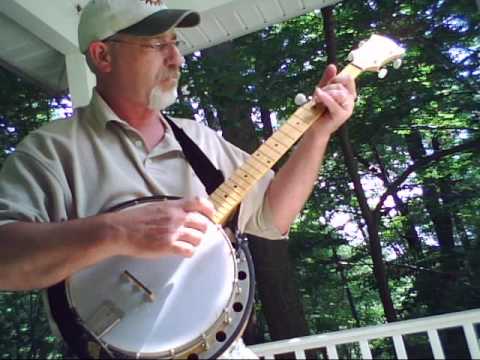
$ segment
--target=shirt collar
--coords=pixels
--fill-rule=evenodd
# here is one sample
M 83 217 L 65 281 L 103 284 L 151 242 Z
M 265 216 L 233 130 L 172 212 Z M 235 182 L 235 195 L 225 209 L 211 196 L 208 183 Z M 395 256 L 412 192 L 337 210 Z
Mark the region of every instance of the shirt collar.
M 104 130 L 109 123 L 118 123 L 125 127 L 136 131 L 128 122 L 120 118 L 110 107 L 98 92 L 95 87 L 93 90 L 90 106 L 93 111 L 94 112 L 97 124 L 101 126 Z M 160 143 L 160 147 L 168 146 L 172 149 L 179 150 L 181 151 L 181 147 L 175 137 L 172 129 L 169 123 L 159 114 L 159 118 L 165 126 L 165 133 L 164 140 Z

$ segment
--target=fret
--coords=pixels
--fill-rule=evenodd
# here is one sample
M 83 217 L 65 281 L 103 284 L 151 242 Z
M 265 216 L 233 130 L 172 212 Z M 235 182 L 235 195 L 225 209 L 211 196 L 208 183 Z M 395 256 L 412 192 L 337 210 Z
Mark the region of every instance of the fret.
M 223 196 L 225 195 L 220 193 L 216 191 L 211 195 L 211 198 L 215 199 L 217 202 L 222 204 L 223 205 L 229 206 L 233 205 L 233 206 L 237 205 L 240 201 L 241 200 L 236 200 L 227 196 L 228 197 Z
M 270 158 L 263 156 L 267 159 L 262 159 L 262 154 L 258 152 L 256 152 L 252 157 L 247 160 L 249 161 L 257 163 L 255 164 L 260 164 L 263 168 L 266 174 L 266 172 L 273 166 L 273 162 Z
M 212 219 L 214 223 L 219 224 L 225 224 L 229 218 L 231 214 L 235 209 L 236 208 L 229 209 L 227 213 L 222 213 L 218 212 L 214 214 L 213 219 Z
M 250 173 L 258 179 L 260 179 L 266 173 L 262 171 L 261 171 L 251 164 L 251 163 L 252 162 L 247 160 L 242 167 L 245 167 L 245 171 L 249 172 Z
M 292 125 L 288 120 L 279 130 L 280 131 L 285 128 L 285 132 L 293 133 L 291 134 L 297 139 L 299 139 L 303 134 L 304 133 Z
M 303 134 L 298 134 L 298 136 L 294 135 L 296 134 L 291 134 L 291 133 L 287 127 L 288 126 L 283 126 L 279 128 L 275 134 L 280 134 L 285 137 L 289 139 L 289 140 L 292 144 L 296 142 L 300 137 Z M 285 123 L 285 125 L 290 125 L 287 123 Z M 291 129 L 291 126 L 290 127 Z
M 287 150 L 288 152 L 289 147 L 286 146 L 280 142 L 275 139 L 273 139 L 272 137 L 268 139 L 264 144 L 268 146 L 280 154 L 281 157 Z
M 275 159 L 277 160 L 284 154 L 279 150 L 281 149 L 276 148 L 268 143 L 268 139 L 267 142 L 263 143 L 263 145 L 262 146 L 266 148 L 264 149 L 269 149 L 267 150 L 271 152 L 270 153 L 274 154 Z
M 238 192 L 239 193 L 243 193 L 246 191 L 247 191 L 239 182 L 232 177 L 233 178 L 228 179 L 224 184 L 225 184 L 233 189 L 233 190 Z
M 224 204 L 216 204 L 217 206 L 215 207 L 216 211 L 216 214 L 214 215 L 220 215 L 222 217 L 228 216 L 231 210 L 231 208 L 229 207 L 227 208 L 222 205 Z
M 253 172 L 247 170 L 249 170 L 246 165 L 245 163 L 237 170 L 244 180 L 249 182 L 251 187 L 252 183 L 252 181 L 255 181 L 261 179 Z
M 259 153 L 265 158 L 266 158 L 266 161 L 265 161 L 269 166 L 273 166 L 273 165 L 278 159 L 278 154 L 271 150 L 266 146 L 263 143 L 260 148 L 256 151 Z
M 242 176 L 242 175 L 238 173 L 234 173 L 232 176 L 232 178 L 237 184 L 241 184 L 242 189 L 246 192 L 250 189 L 251 185 L 251 183 L 247 182 Z
M 294 118 L 302 123 L 306 123 L 305 115 L 303 111 L 303 107 L 299 107 L 291 116 L 291 118 Z M 305 104 L 304 106 L 306 106 Z
M 220 188 L 225 188 L 226 188 L 225 192 L 233 193 L 242 200 L 241 199 L 244 195 L 244 191 L 243 193 L 238 185 L 235 187 L 229 184 L 229 182 L 226 182 L 222 184 Z M 224 191 L 223 189 L 221 190 Z
M 304 123 L 303 119 L 299 117 L 294 114 L 295 115 L 292 115 L 288 121 L 289 124 L 291 125 L 303 134 L 308 128 L 308 126 Z
M 217 211 L 221 216 L 226 217 L 230 216 L 231 212 L 235 209 L 238 204 L 237 205 L 223 204 Z
M 210 200 L 212 201 L 214 205 L 216 210 L 219 211 L 223 207 L 224 203 L 223 199 L 214 192 L 210 196 Z
M 218 188 L 215 192 L 215 194 L 218 190 L 219 194 L 218 195 L 223 199 L 228 201 L 231 202 L 237 203 L 241 201 L 242 199 L 237 196 L 236 196 L 234 192 L 229 192 L 224 190 L 220 188 Z
M 248 185 L 246 188 L 246 189 L 250 189 L 252 185 L 253 185 L 252 180 L 257 180 L 251 176 L 251 175 L 247 173 L 241 168 L 238 168 L 236 172 L 239 178 L 240 178 Z
M 217 210 L 217 211 L 226 216 L 228 216 L 231 211 L 235 208 L 237 204 L 229 204 L 225 202 L 222 202 Z
M 293 144 L 295 141 L 289 136 L 283 133 L 279 130 L 271 137 L 275 137 L 277 139 L 288 148 L 290 148 Z
M 302 123 L 306 125 L 306 129 L 304 130 L 308 129 L 313 122 L 321 115 L 319 114 L 315 116 L 315 114 L 311 114 L 310 112 L 302 111 Z

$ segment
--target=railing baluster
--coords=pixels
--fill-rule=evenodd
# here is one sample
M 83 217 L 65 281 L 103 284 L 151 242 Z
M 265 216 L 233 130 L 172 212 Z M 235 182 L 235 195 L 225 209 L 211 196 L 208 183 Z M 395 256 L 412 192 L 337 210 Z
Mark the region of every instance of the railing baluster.
M 472 359 L 480 359 L 480 350 L 478 341 L 476 333 L 473 324 L 469 323 L 471 324 L 467 324 L 463 325 L 463 328 L 467 342 L 470 353 Z
M 434 359 L 445 359 L 445 357 L 440 339 L 437 330 L 431 329 L 432 330 L 428 330 L 428 335 L 432 350 L 433 351 Z
M 315 349 L 326 348 L 329 359 L 339 359 L 336 347 L 344 344 L 359 343 L 363 358 L 372 358 L 368 341 L 392 337 L 397 359 L 408 359 L 404 337 L 427 332 L 434 359 L 445 359 L 445 355 L 439 334 L 439 330 L 459 327 L 463 329 L 471 358 L 480 359 L 480 344 L 475 326 L 480 325 L 480 308 L 461 312 L 407 320 L 386 324 L 346 330 L 279 341 L 270 343 L 254 345 L 250 348 L 259 356 L 274 359 L 275 354 L 295 353 L 297 357 L 302 359 L 306 358 L 305 349 Z
M 296 359 L 300 359 L 302 360 L 306 359 L 305 351 L 303 350 L 296 350 L 295 353 L 295 357 Z
M 363 360 L 364 359 L 372 359 L 372 355 L 370 350 L 368 341 L 366 340 L 362 340 L 364 341 L 359 341 L 360 348 Z
M 339 358 L 338 355 L 335 345 L 328 345 L 326 346 L 328 358 L 331 359 L 337 359 Z
M 394 346 L 397 358 L 398 359 L 408 359 L 408 357 L 403 339 L 404 338 L 400 335 L 399 335 L 391 337 L 393 338 Z
M 274 360 L 275 358 L 275 356 L 274 358 L 275 354 L 266 354 L 261 356 L 264 357 L 265 360 Z

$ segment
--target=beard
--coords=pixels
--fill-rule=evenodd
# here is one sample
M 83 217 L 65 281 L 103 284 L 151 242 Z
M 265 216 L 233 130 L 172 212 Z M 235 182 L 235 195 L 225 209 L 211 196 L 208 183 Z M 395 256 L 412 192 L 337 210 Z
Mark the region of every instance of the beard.
M 148 108 L 155 111 L 161 111 L 174 104 L 178 96 L 177 86 L 175 86 L 168 90 L 164 90 L 158 86 L 155 86 L 150 93 L 150 97 L 149 101 Z

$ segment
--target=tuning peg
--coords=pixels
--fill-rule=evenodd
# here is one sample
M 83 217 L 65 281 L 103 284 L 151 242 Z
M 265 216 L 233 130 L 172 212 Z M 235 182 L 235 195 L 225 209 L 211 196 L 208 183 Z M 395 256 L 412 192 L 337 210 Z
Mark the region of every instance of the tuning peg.
M 354 58 L 353 52 L 350 52 L 347 57 L 347 61 L 351 62 L 355 59 Z
M 402 59 L 398 58 L 400 59 L 396 59 L 393 63 L 393 65 L 394 69 L 399 69 L 402 65 L 403 61 L 402 63 Z
M 389 71 L 385 68 L 383 68 L 379 71 L 378 76 L 378 78 L 383 79 L 387 76 L 388 72 Z
M 301 106 L 308 102 L 308 98 L 304 95 L 306 94 L 298 93 L 295 97 L 294 101 L 297 106 Z

